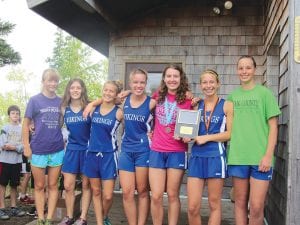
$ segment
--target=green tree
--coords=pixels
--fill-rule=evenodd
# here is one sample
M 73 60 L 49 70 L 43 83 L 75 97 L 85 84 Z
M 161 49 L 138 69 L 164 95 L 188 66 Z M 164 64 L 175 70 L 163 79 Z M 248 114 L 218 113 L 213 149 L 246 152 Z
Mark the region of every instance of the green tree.
M 16 86 L 15 97 L 18 101 L 22 103 L 27 104 L 28 101 L 30 96 L 29 96 L 27 84 L 35 77 L 33 74 L 34 73 L 27 73 L 24 69 L 18 68 L 13 68 L 7 75 L 6 77 L 8 81 L 10 81 Z
M 10 105 L 17 105 L 20 107 L 22 115 L 25 111 L 25 108 L 30 97 L 27 91 L 28 89 L 27 83 L 35 76 L 31 73 L 26 73 L 26 71 L 19 68 L 14 68 L 6 75 L 6 79 L 11 82 L 14 86 L 14 90 L 12 91 L 7 92 L 4 94 L 0 94 L 0 124 L 1 126 L 6 123 L 8 122 L 7 109 Z
M 0 67 L 2 67 L 9 64 L 17 64 L 21 62 L 21 57 L 19 53 L 15 51 L 14 50 L 3 38 L 4 37 L 11 33 L 15 26 L 15 25 L 5 21 L 1 21 L 0 19 Z
M 88 91 L 88 95 L 90 99 L 94 99 L 100 96 L 103 83 L 106 78 L 108 69 L 108 63 L 107 59 L 99 61 L 99 63 L 93 63 L 91 60 L 92 53 L 92 49 L 85 45 L 80 41 L 74 37 L 65 34 L 61 29 L 56 32 L 55 45 L 52 57 L 48 58 L 47 61 L 51 67 L 56 68 L 60 74 L 61 78 L 60 83 L 58 90 L 58 94 L 62 95 L 64 91 L 66 85 L 70 79 L 77 77 L 81 78 L 85 83 L 87 87 Z

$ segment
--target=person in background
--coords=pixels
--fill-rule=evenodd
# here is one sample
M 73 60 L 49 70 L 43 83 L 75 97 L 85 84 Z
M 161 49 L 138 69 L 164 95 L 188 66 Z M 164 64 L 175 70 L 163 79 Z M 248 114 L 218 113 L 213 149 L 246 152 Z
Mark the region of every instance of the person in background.
M 108 215 L 113 201 L 113 192 L 118 172 L 117 169 L 117 159 L 118 161 L 117 152 L 118 148 L 117 141 L 117 130 L 123 118 L 123 112 L 115 103 L 117 95 L 122 89 L 121 83 L 117 81 L 107 81 L 103 87 L 103 91 L 100 105 L 96 107 L 91 116 L 91 132 L 88 150 L 86 156 L 86 164 L 84 170 L 84 174 L 88 177 L 91 184 L 94 209 L 97 221 L 97 225 L 111 225 Z
M 63 161 L 62 172 L 64 180 L 65 200 L 67 214 L 58 225 L 87 225 L 87 215 L 91 199 L 91 191 L 88 178 L 83 173 L 83 169 L 85 165 L 86 157 L 86 153 L 90 136 L 90 131 L 91 121 L 90 117 L 83 118 L 82 114 L 85 107 L 88 103 L 87 90 L 83 80 L 76 78 L 69 81 L 66 87 L 62 98 L 61 109 L 64 118 L 64 122 L 67 130 L 67 141 L 66 150 Z M 74 213 L 75 193 L 76 179 L 77 175 L 82 175 L 82 187 L 81 210 L 81 214 L 79 219 L 75 221 L 73 213 Z
M 198 135 L 194 139 L 194 143 L 192 147 L 189 163 L 187 186 L 188 202 L 188 214 L 189 224 L 196 225 L 201 225 L 201 201 L 205 184 L 207 181 L 208 191 L 208 198 L 210 213 L 208 224 L 213 225 L 220 225 L 222 212 L 221 207 L 221 202 L 224 180 L 227 176 L 226 153 L 226 141 L 230 140 L 233 116 L 233 104 L 219 97 L 217 93 L 220 86 L 219 75 L 213 70 L 205 70 L 200 76 L 200 88 L 205 98 L 199 101 L 198 106 L 194 107 L 195 110 L 199 110 L 201 114 Z M 192 141 L 188 138 L 185 138 L 185 142 Z
M 42 79 L 42 89 L 40 93 L 30 98 L 26 110 L 22 130 L 24 149 L 24 155 L 29 158 L 31 158 L 31 167 L 34 180 L 35 203 L 38 215 L 37 225 L 52 225 L 52 219 L 56 206 L 58 198 L 58 177 L 59 177 L 64 154 L 64 143 L 61 128 L 62 124 L 61 109 L 61 98 L 56 95 L 56 91 L 59 83 L 59 76 L 57 71 L 53 69 L 47 69 L 43 72 Z M 46 183 L 45 178 L 45 169 L 48 169 L 47 183 L 48 191 L 48 197 L 47 204 L 48 208 L 47 217 L 45 218 L 44 210 L 46 195 L 44 191 Z M 30 125 L 32 120 L 33 122 L 35 129 L 35 131 L 29 143 Z
M 158 91 L 154 93 L 152 98 L 157 102 L 155 110 L 155 117 L 153 134 L 150 154 L 149 159 L 149 177 L 151 192 L 151 208 L 152 220 L 154 225 L 163 225 L 163 196 L 165 189 L 168 196 L 168 225 L 177 225 L 181 206 L 180 205 L 179 192 L 184 172 L 187 167 L 187 152 L 188 146 L 181 139 L 174 136 L 174 132 L 177 113 L 179 109 L 191 109 L 191 99 L 186 98 L 189 91 L 188 81 L 186 75 L 180 66 L 172 64 L 164 69 L 160 86 Z
M 232 177 L 233 181 L 235 205 L 234 207 L 236 224 L 241 225 L 262 225 L 264 218 L 264 204 L 270 181 L 272 179 L 273 165 L 273 156 L 276 143 L 278 130 L 277 125 L 277 118 L 280 113 L 279 107 L 273 94 L 270 90 L 263 86 L 256 84 L 254 79 L 256 68 L 256 64 L 255 59 L 251 56 L 246 55 L 239 58 L 237 65 L 237 72 L 242 86 L 235 90 L 229 95 L 228 100 L 234 104 L 234 117 L 229 150 L 228 155 L 228 174 Z M 248 202 L 250 207 L 249 222 L 247 222 L 248 218 Z
M 23 154 L 22 156 L 22 166 L 21 173 L 23 177 L 20 184 L 20 188 L 19 199 L 21 203 L 26 204 L 34 204 L 35 201 L 27 194 L 27 190 L 28 186 L 31 176 L 30 162 L 28 160 Z
M 9 120 L 9 123 L 5 125 L 1 130 L 0 143 L 0 220 L 6 220 L 10 218 L 10 216 L 23 216 L 26 214 L 24 211 L 17 207 L 17 187 L 20 183 L 20 174 L 22 162 L 23 145 L 22 144 L 22 129 L 20 123 L 20 111 L 19 107 L 15 105 L 9 106 L 7 111 Z M 5 209 L 5 198 L 6 188 L 9 183 L 10 187 L 10 198 L 11 208 L 8 210 Z

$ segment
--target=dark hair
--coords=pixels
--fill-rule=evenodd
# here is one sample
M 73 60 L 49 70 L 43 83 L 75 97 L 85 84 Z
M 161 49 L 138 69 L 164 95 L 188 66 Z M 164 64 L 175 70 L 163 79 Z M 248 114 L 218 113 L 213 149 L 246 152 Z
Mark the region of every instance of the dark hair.
M 80 100 L 81 101 L 81 105 L 82 109 L 87 105 L 89 101 L 88 102 L 87 89 L 85 83 L 79 78 L 74 78 L 69 81 L 65 89 L 64 96 L 63 94 L 62 100 L 61 107 L 67 107 L 71 102 L 70 89 L 71 85 L 75 82 L 78 82 L 80 85 L 82 89 Z
M 16 111 L 20 113 L 18 114 L 21 114 L 20 109 L 17 105 L 12 105 L 8 107 L 7 112 L 9 116 L 11 111 Z
M 158 101 L 160 103 L 164 102 L 165 99 L 168 92 L 168 89 L 164 81 L 164 79 L 166 75 L 166 71 L 171 68 L 176 70 L 179 71 L 180 75 L 180 84 L 176 92 L 176 100 L 179 104 L 184 102 L 186 98 L 186 92 L 190 90 L 189 89 L 188 80 L 186 75 L 181 66 L 180 66 L 176 64 L 170 64 L 165 68 L 163 72 L 159 90 L 159 94 Z
M 253 56 L 247 55 L 245 55 L 241 56 L 238 60 L 237 65 L 241 59 L 247 58 L 252 60 L 254 67 L 255 69 L 256 67 L 256 62 Z

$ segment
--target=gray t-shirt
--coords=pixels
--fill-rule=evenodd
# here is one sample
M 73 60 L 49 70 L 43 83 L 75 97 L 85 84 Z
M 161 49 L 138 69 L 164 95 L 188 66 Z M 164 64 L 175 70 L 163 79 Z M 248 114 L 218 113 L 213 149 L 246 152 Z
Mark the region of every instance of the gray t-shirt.
M 22 128 L 20 124 L 15 125 L 13 124 L 7 124 L 1 129 L 0 144 L 1 148 L 0 153 L 0 162 L 11 164 L 23 163 L 22 162 L 22 155 L 23 151 L 22 138 Z M 6 144 L 10 144 L 16 146 L 16 151 L 6 150 L 2 150 L 2 147 Z

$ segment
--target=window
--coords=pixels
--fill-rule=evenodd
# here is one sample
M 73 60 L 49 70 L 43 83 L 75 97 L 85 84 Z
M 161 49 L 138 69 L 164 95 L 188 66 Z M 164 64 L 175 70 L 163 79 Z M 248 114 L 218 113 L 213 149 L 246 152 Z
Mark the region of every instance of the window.
M 129 75 L 132 70 L 136 68 L 140 68 L 146 70 L 148 73 L 148 80 L 146 90 L 147 95 L 152 95 L 152 94 L 159 86 L 161 80 L 162 74 L 163 71 L 166 66 L 170 64 L 171 63 L 126 63 L 125 85 L 125 89 L 129 89 Z M 175 62 L 177 63 L 174 64 L 177 64 L 182 65 L 182 63 Z

